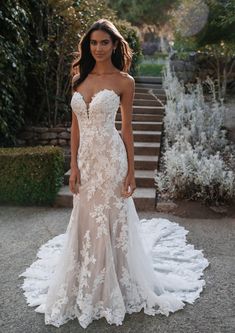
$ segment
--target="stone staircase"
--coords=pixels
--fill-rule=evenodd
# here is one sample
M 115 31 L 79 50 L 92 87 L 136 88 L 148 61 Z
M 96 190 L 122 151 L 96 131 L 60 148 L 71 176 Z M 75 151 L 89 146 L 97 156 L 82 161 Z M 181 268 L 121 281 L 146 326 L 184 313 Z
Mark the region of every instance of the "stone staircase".
M 135 177 L 137 187 L 133 195 L 133 197 L 137 210 L 142 211 L 151 210 L 155 210 L 156 200 L 156 189 L 154 185 L 154 170 L 158 168 L 158 163 L 160 152 L 161 139 L 163 126 L 162 119 L 164 116 L 165 95 L 161 85 L 161 78 L 151 77 L 135 77 L 136 85 L 133 107 L 133 116 L 132 120 L 134 141 L 134 145 Z M 69 189 L 69 183 L 70 169 L 64 174 L 64 185 L 60 190 L 54 203 L 54 206 L 59 207 L 72 207 L 73 201 L 73 196 Z M 121 115 L 120 110 L 118 110 L 115 123 L 120 134 L 121 124 Z M 67 151 L 67 155 L 66 157 L 68 169 L 69 169 L 70 159 L 70 151 Z M 157 96 L 157 99 L 152 93 L 154 92 Z

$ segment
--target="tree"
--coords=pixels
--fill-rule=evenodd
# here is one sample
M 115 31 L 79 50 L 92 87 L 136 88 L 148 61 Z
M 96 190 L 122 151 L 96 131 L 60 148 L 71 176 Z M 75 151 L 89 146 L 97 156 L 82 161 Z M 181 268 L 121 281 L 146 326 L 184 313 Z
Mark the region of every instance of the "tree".
M 227 0 L 223 1 L 219 0 L 209 0 L 205 1 L 199 0 L 194 1 L 182 0 L 181 7 L 175 12 L 173 21 L 176 34 L 176 45 L 179 40 L 181 44 L 187 45 L 191 45 L 201 52 L 210 56 L 210 63 L 215 72 L 218 90 L 218 97 L 222 98 L 226 96 L 227 83 L 232 74 L 232 72 L 235 66 L 235 19 L 234 15 L 235 9 L 235 0 Z M 193 12 L 192 8 L 200 9 L 200 3 L 208 7 L 208 16 L 203 28 L 194 34 L 189 35 L 185 34 L 185 31 L 190 28 L 193 21 L 192 14 L 189 21 L 187 21 L 189 11 Z
M 69 118 L 68 96 L 70 91 L 70 65 L 72 61 L 74 52 L 82 34 L 93 21 L 104 15 L 110 19 L 114 19 L 114 13 L 106 7 L 105 1 L 89 0 L 89 3 L 85 0 L 76 1 L 72 0 L 48 0 L 44 2 L 44 14 L 39 20 L 35 17 L 37 24 L 33 32 L 33 36 L 38 42 L 36 53 L 37 60 L 33 66 L 33 74 L 30 80 L 37 79 L 40 87 L 39 98 L 44 97 L 42 98 L 36 120 L 41 122 L 43 117 L 48 126 L 56 126 L 59 120 Z M 47 110 L 46 120 L 45 117 L 45 107 Z
M 1 91 L 0 100 L 0 146 L 15 145 L 17 132 L 24 125 L 39 125 L 52 127 L 71 120 L 71 113 L 69 102 L 71 97 L 70 82 L 70 76 L 71 64 L 74 58 L 80 38 L 89 26 L 101 17 L 109 19 L 119 27 L 135 52 L 134 63 L 138 60 L 140 49 L 137 35 L 133 28 L 125 22 L 117 19 L 114 11 L 108 8 L 105 0 L 5 0 L 0 10 L 0 24 L 1 28 L 0 39 L 0 87 Z
M 25 4 L 19 5 L 18 1 L 10 0 L 6 0 L 1 4 L 0 15 L 0 25 L 1 29 L 0 36 L 0 89 L 1 93 L 0 98 L 0 144 L 3 145 L 5 143 L 14 142 L 15 133 L 24 124 L 24 108 L 27 98 L 25 91 L 27 84 L 26 73 L 27 63 L 22 59 L 29 59 L 31 50 L 30 41 L 27 28 L 29 21 L 28 13 L 25 9 Z
M 129 21 L 133 24 L 139 26 L 145 23 L 152 25 L 158 25 L 165 22 L 169 17 L 169 11 L 176 6 L 179 2 L 179 0 L 144 0 L 146 1 L 134 0 L 129 1 L 123 0 L 118 0 L 116 1 L 108 0 L 109 5 L 116 11 L 118 16 Z

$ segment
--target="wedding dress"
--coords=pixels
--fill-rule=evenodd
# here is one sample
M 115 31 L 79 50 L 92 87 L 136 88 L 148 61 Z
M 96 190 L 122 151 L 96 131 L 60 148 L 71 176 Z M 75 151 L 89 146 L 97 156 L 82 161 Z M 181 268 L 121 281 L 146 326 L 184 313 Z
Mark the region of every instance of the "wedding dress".
M 202 250 L 196 250 L 193 245 L 186 244 L 186 229 L 178 224 L 163 218 L 156 218 L 139 220 L 132 197 L 125 198 L 121 196 L 122 183 L 127 171 L 127 156 L 124 144 L 115 126 L 115 118 L 120 102 L 120 96 L 112 89 L 103 89 L 93 96 L 88 106 L 80 92 L 75 92 L 71 100 L 72 110 L 77 117 L 80 133 L 80 143 L 78 151 L 78 165 L 81 175 L 81 184 L 78 194 L 73 194 L 73 208 L 66 232 L 51 239 L 39 249 L 36 260 L 19 277 L 25 277 L 21 287 L 29 305 L 35 307 L 35 312 L 45 313 L 45 324 L 58 327 L 75 317 L 84 329 L 95 319 L 105 317 L 109 324 L 121 325 L 126 313 L 139 312 L 142 308 L 147 315 L 161 314 L 166 316 L 184 307 L 186 302 L 192 304 L 202 291 L 206 281 L 200 278 L 209 262 L 203 255 Z

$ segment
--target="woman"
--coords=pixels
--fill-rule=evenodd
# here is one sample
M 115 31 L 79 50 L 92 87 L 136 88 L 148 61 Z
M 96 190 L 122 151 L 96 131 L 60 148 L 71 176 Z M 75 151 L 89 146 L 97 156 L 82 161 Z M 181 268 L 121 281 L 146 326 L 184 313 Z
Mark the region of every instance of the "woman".
M 184 302 L 193 303 L 203 289 L 205 281 L 199 279 L 209 263 L 203 256 L 202 250 L 195 250 L 192 245 L 186 245 L 187 230 L 175 223 L 165 219 L 139 220 L 132 197 L 135 188 L 133 136 L 131 124 L 134 89 L 134 80 L 127 72 L 131 63 L 131 51 L 127 43 L 110 21 L 101 19 L 92 25 L 80 42 L 80 58 L 73 66 L 79 68 L 79 73 L 73 79 L 71 142 L 71 174 L 69 182 L 70 188 L 73 193 L 73 208 L 66 233 L 52 239 L 41 247 L 38 253 L 39 258 L 21 275 L 26 277 L 23 287 L 29 306 L 39 306 L 34 310 L 45 314 L 45 323 L 58 327 L 75 317 L 84 329 L 95 319 L 105 317 L 109 324 L 121 325 L 126 313 L 138 312 L 143 308 L 145 313 L 150 315 L 161 314 L 168 316 L 170 312 L 174 312 L 184 307 Z M 120 106 L 122 121 L 121 137 L 115 127 L 115 117 Z
M 136 188 L 134 174 L 134 155 L 132 127 L 131 123 L 132 115 L 132 106 L 134 93 L 135 83 L 134 79 L 126 72 L 130 68 L 132 52 L 128 44 L 112 24 L 105 20 L 101 20 L 94 24 L 83 38 L 80 44 L 80 49 L 81 57 L 79 61 L 75 62 L 74 67 L 79 66 L 80 75 L 73 77 L 73 90 L 81 96 L 85 103 L 87 111 L 93 98 L 104 89 L 108 87 L 111 93 L 121 97 L 122 131 L 122 137 L 127 151 L 128 161 L 128 172 L 124 182 L 123 195 L 127 197 L 133 194 L 134 189 Z M 80 171 L 77 164 L 77 155 L 79 144 L 79 131 L 78 122 L 76 118 L 76 112 L 72 112 L 71 143 L 71 165 L 70 190 L 75 193 L 80 190 L 74 186 L 80 183 Z M 128 193 L 128 186 L 130 186 L 130 190 Z

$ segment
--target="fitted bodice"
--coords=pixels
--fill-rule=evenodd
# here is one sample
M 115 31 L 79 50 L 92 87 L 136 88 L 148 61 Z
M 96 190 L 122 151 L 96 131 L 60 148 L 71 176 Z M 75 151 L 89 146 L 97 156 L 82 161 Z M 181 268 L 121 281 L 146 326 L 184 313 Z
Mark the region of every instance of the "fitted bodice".
M 71 101 L 71 105 L 72 109 L 76 115 L 78 120 L 80 130 L 93 128 L 91 127 L 100 128 L 108 127 L 113 128 L 115 125 L 115 121 L 116 113 L 119 107 L 120 101 L 120 97 L 114 90 L 110 89 L 102 89 L 93 95 L 91 102 L 87 104 L 84 99 L 81 93 L 76 91 L 73 95 Z

